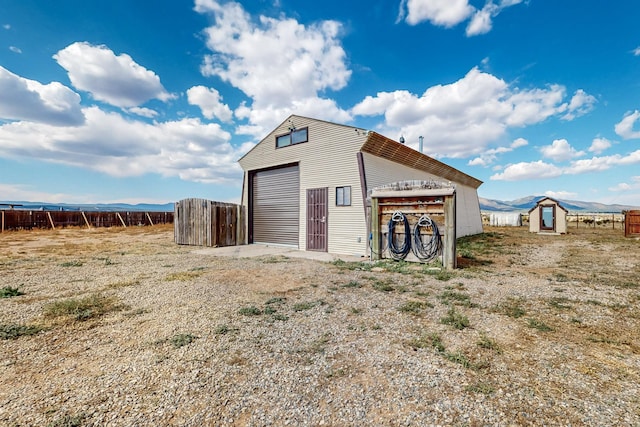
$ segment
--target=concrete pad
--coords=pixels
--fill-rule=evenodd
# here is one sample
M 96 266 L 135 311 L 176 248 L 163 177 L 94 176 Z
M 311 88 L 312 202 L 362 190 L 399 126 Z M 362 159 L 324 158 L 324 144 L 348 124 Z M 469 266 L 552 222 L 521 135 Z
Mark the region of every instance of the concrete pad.
M 325 252 L 303 251 L 290 247 L 276 245 L 260 244 L 251 244 L 246 245 L 210 248 L 212 247 L 201 248 L 194 250 L 193 253 L 204 255 L 238 258 L 245 258 L 271 256 L 282 256 L 294 258 L 303 258 L 316 260 L 320 261 L 331 262 L 339 259 L 345 261 L 368 261 L 368 258 L 356 256 L 332 254 Z

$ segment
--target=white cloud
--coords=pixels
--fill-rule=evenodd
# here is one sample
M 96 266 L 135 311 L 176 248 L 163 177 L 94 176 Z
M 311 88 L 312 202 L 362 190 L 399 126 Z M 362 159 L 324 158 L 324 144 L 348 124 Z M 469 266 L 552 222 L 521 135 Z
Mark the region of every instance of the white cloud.
M 136 63 L 128 54 L 117 55 L 106 46 L 94 46 L 86 42 L 76 42 L 59 51 L 53 58 L 67 71 L 72 84 L 77 89 L 88 92 L 97 100 L 122 108 L 138 106 L 153 98 L 165 101 L 174 98 L 163 87 L 158 76 L 153 72 Z
M 528 145 L 528 141 L 526 139 L 522 138 L 517 138 L 517 139 L 513 141 L 513 143 L 509 146 L 514 149 L 522 147 Z
M 578 151 L 570 145 L 566 139 L 559 139 L 553 141 L 551 145 L 541 147 L 540 151 L 544 157 L 549 158 L 557 162 L 560 162 L 572 159 L 572 158 L 579 157 L 585 154 L 583 151 Z
M 588 94 L 581 89 L 578 89 L 574 94 L 569 104 L 567 109 L 567 113 L 561 119 L 568 120 L 572 120 L 577 117 L 582 116 L 592 111 L 596 102 L 596 98 L 593 96 Z
M 407 12 L 406 17 L 406 22 L 411 25 L 415 25 L 425 21 L 428 21 L 435 25 L 443 26 L 448 28 L 452 27 L 469 18 L 476 8 L 468 4 L 468 0 L 408 0 L 406 3 Z
M 631 177 L 631 183 L 619 183 L 615 186 L 611 187 L 608 188 L 609 191 L 616 192 L 635 190 L 640 190 L 640 176 L 635 176 Z
M 492 20 L 505 8 L 519 4 L 523 0 L 504 0 L 497 4 L 491 0 L 487 1 L 482 9 L 477 9 L 469 3 L 469 0 L 402 0 L 396 23 L 403 20 L 410 25 L 415 25 L 427 21 L 434 25 L 450 28 L 470 19 L 465 32 L 468 37 L 485 34 L 491 31 L 493 24 Z
M 499 7 L 488 1 L 481 10 L 475 12 L 466 29 L 466 35 L 469 37 L 477 35 L 485 34 L 491 31 L 492 27 L 492 19 L 499 11 Z
M 207 88 L 203 86 L 194 86 L 187 90 L 187 95 L 189 104 L 198 106 L 201 110 L 204 116 L 208 119 L 212 119 L 217 118 L 224 122 L 230 122 L 232 119 L 232 111 L 226 104 L 222 103 L 222 97 L 216 89 L 212 88 Z
M 157 116 L 158 112 L 154 110 L 148 108 L 140 107 L 134 107 L 126 109 L 127 112 L 140 116 L 149 118 L 153 118 Z
M 21 54 L 22 52 L 23 51 L 19 48 L 14 46 L 10 46 L 9 49 L 11 51 L 15 53 Z
M 3 24 L 3 28 L 6 30 L 10 30 L 11 29 L 11 25 L 9 24 Z
M 634 56 L 640 56 L 640 46 L 636 48 L 633 51 Z
M 621 121 L 615 125 L 615 130 L 616 134 L 620 136 L 624 139 L 636 139 L 640 138 L 640 131 L 635 131 L 633 128 L 635 124 L 640 117 L 640 111 L 636 110 L 633 112 L 627 112 Z
M 0 67 L 0 118 L 10 120 L 23 120 L 58 125 L 80 125 L 85 121 L 80 106 L 80 96 L 69 88 L 57 82 L 53 82 L 45 85 L 33 80 L 26 79 L 14 74 L 1 66 Z
M 516 181 L 531 179 L 540 179 L 556 177 L 562 175 L 562 170 L 556 166 L 542 161 L 538 161 L 534 162 L 522 162 L 507 166 L 502 173 L 491 175 L 490 180 Z
M 570 174 L 578 174 L 590 172 L 598 172 L 610 169 L 612 167 L 636 164 L 640 163 L 640 149 L 625 156 L 619 154 L 608 156 L 598 157 L 594 157 L 590 159 L 583 159 L 571 162 L 571 165 L 565 169 L 565 173 Z
M 604 138 L 594 138 L 591 145 L 587 151 L 592 152 L 596 154 L 599 154 L 611 147 L 611 143 L 608 139 Z
M 215 123 L 205 124 L 193 118 L 149 124 L 140 121 L 128 120 L 116 113 L 106 113 L 95 106 L 83 110 L 87 122 L 82 126 L 72 128 L 25 122 L 10 123 L 0 126 L 0 156 L 10 158 L 26 158 L 57 163 L 94 170 L 118 177 L 156 173 L 166 176 L 176 176 L 186 180 L 210 183 L 237 183 L 242 174 L 236 161 L 248 147 L 236 148 L 229 143 L 231 135 Z
M 496 149 L 491 149 L 484 152 L 479 156 L 469 161 L 468 165 L 472 166 L 476 165 L 485 167 L 488 166 L 497 160 L 498 155 L 501 154 L 513 151 L 514 149 L 522 147 L 528 145 L 528 141 L 523 138 L 518 138 L 512 142 L 509 147 L 500 147 Z
M 433 86 L 419 96 L 406 91 L 382 92 L 375 96 L 368 96 L 351 110 L 352 114 L 367 116 L 384 115 L 385 120 L 379 131 L 391 135 L 403 134 L 408 141 L 417 141 L 418 135 L 427 135 L 425 149 L 430 155 L 441 157 L 466 157 L 483 153 L 489 144 L 503 136 L 508 128 L 518 127 L 541 122 L 552 116 L 567 112 L 568 104 L 565 100 L 565 88 L 558 85 L 551 85 L 543 89 L 519 89 L 492 75 L 473 68 L 461 79 L 451 84 Z
M 341 24 L 335 21 L 323 21 L 305 26 L 293 19 L 283 17 L 275 18 L 260 15 L 255 21 L 238 2 L 220 3 L 214 0 L 196 0 L 195 11 L 212 15 L 214 24 L 204 30 L 207 46 L 214 54 L 205 56 L 201 69 L 204 76 L 216 76 L 245 93 L 251 99 L 250 114 L 242 109 L 243 116 L 249 120 L 249 125 L 244 129 L 251 129 L 259 138 L 292 113 L 314 115 L 319 118 L 344 122 L 351 119 L 350 115 L 331 100 L 320 97 L 319 93 L 329 90 L 339 90 L 345 87 L 351 75 L 346 63 L 346 54 L 339 40 L 342 30 Z
M 549 190 L 549 191 L 544 192 L 544 195 L 555 199 L 572 199 L 578 196 L 578 194 L 574 192 L 564 191 L 553 191 Z
M 540 161 L 532 162 L 524 162 L 507 166 L 502 173 L 495 174 L 489 178 L 492 180 L 498 180 L 513 181 L 556 177 L 562 175 L 574 175 L 595 172 L 601 172 L 619 166 L 626 166 L 640 164 L 640 150 L 637 150 L 624 156 L 619 154 L 609 156 L 595 157 L 588 159 L 582 159 L 570 162 L 569 166 L 564 167 L 560 167 Z

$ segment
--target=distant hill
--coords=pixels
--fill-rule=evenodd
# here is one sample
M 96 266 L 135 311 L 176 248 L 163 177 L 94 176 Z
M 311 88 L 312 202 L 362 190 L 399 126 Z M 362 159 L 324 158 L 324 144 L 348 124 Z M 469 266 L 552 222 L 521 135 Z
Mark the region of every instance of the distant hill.
M 0 209 L 9 207 L 1 205 L 14 205 L 15 209 L 30 210 L 65 211 L 100 211 L 109 212 L 118 211 L 122 212 L 133 211 L 160 212 L 174 212 L 174 203 L 158 204 L 126 204 L 122 203 L 104 204 L 73 204 L 59 203 L 55 204 L 39 202 L 19 201 L 0 201 Z
M 481 211 L 508 212 L 526 212 L 535 206 L 538 201 L 547 196 L 528 196 L 512 201 L 503 201 L 481 198 L 479 199 Z M 635 210 L 640 209 L 638 206 L 633 206 L 614 204 L 610 205 L 599 203 L 559 199 L 555 199 L 564 207 L 569 211 L 597 212 L 601 212 L 616 213 L 629 210 Z

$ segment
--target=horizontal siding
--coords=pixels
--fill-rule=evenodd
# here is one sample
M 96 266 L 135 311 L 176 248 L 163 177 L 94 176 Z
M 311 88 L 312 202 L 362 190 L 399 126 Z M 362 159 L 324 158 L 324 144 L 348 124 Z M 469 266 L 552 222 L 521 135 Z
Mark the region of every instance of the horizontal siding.
M 275 149 L 275 136 L 286 133 L 291 124 L 287 121 L 275 129 L 239 161 L 245 172 L 245 187 L 242 203 L 246 205 L 248 194 L 247 183 L 247 171 L 260 169 L 298 162 L 300 170 L 300 190 L 298 195 L 300 204 L 299 219 L 300 228 L 299 237 L 299 249 L 306 249 L 306 189 L 328 187 L 328 253 L 365 255 L 367 242 L 363 202 L 361 194 L 357 155 L 367 136 L 355 128 L 303 117 L 293 116 L 292 121 L 297 129 L 308 127 L 309 142 Z M 335 200 L 337 186 L 351 186 L 351 206 L 336 206 Z
M 420 170 L 415 169 L 373 155 L 368 153 L 363 153 L 364 164 L 368 190 L 390 183 L 405 180 L 432 180 L 449 182 L 444 179 Z M 480 233 L 482 232 L 482 226 L 479 202 L 477 192 L 474 188 L 464 185 L 455 182 L 456 186 L 456 233 L 458 237 Z

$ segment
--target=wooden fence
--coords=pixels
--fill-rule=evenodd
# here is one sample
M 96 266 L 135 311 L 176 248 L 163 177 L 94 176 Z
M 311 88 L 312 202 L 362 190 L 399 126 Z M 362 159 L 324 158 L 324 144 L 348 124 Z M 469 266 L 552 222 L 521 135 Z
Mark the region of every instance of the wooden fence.
M 175 243 L 187 245 L 216 247 L 225 246 L 232 246 L 244 243 L 244 220 L 245 216 L 243 207 L 239 205 L 194 198 L 180 200 L 175 204 L 174 217 L 174 231 Z
M 625 217 L 625 237 L 640 237 L 640 210 L 633 210 L 631 211 L 627 211 Z
M 145 212 L 135 211 L 131 212 L 63 211 L 0 210 L 0 232 L 12 230 L 51 229 L 70 227 L 92 227 L 137 226 L 173 223 L 174 212 Z

